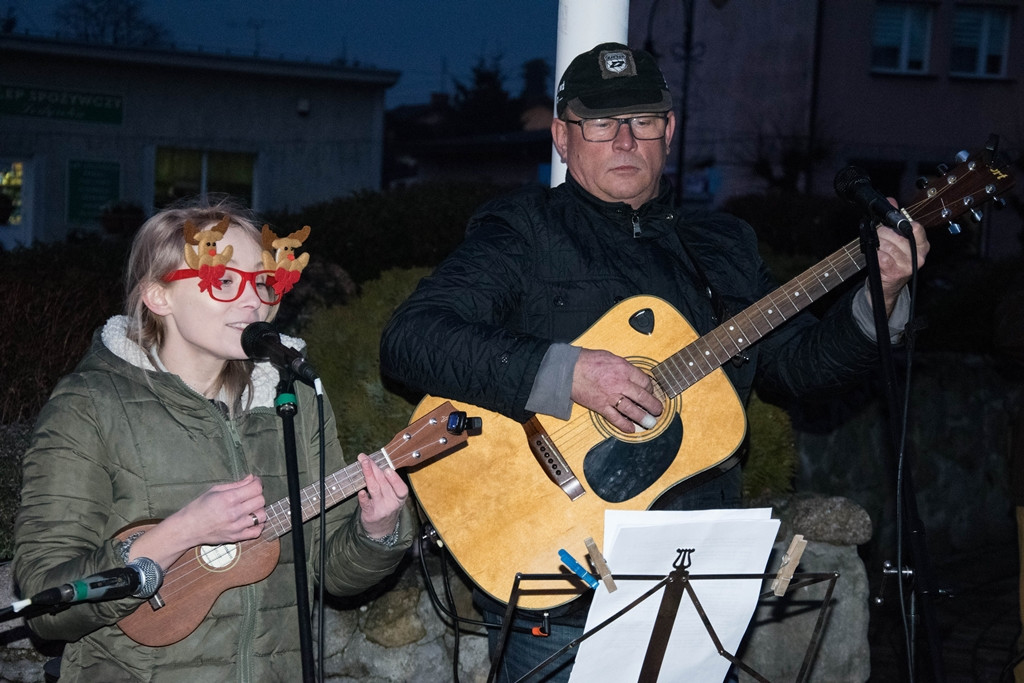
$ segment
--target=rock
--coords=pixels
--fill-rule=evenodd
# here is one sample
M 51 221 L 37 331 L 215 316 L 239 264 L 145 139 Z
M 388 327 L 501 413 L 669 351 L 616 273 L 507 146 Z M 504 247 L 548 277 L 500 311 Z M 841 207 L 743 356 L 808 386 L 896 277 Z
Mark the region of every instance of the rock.
M 411 644 L 421 640 L 426 634 L 426 630 L 416 611 L 420 591 L 414 588 L 396 589 L 384 594 L 373 603 L 369 610 L 363 631 L 367 639 L 373 643 L 384 647 L 395 648 Z

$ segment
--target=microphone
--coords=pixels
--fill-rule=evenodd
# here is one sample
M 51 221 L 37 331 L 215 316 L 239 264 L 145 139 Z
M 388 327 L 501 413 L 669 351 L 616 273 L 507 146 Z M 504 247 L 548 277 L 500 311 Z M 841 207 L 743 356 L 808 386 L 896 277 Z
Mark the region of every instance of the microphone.
M 84 601 L 100 601 L 115 600 L 127 597 L 149 598 L 156 594 L 163 580 L 163 571 L 157 563 L 149 558 L 141 557 L 129 563 L 126 567 L 109 570 L 57 587 L 45 590 L 33 596 L 29 602 L 34 605 L 48 606 L 69 604 Z
M 248 325 L 243 331 L 241 337 L 241 346 L 248 357 L 255 359 L 266 359 L 279 368 L 290 371 L 299 379 L 313 386 L 320 377 L 309 362 L 296 350 L 283 344 L 280 339 L 279 333 L 267 322 L 256 322 Z
M 881 223 L 909 239 L 912 235 L 912 227 L 910 221 L 896 208 L 892 206 L 886 198 L 871 185 L 870 179 L 866 172 L 856 166 L 848 166 L 840 171 L 836 176 L 834 182 L 834 189 L 838 196 L 867 210 L 868 214 Z

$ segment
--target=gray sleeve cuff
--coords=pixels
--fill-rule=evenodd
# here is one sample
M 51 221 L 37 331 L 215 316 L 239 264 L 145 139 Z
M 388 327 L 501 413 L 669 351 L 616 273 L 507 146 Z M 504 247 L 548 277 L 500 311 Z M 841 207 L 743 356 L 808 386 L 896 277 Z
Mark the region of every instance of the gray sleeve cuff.
M 853 298 L 852 313 L 859 328 L 869 339 L 876 341 L 874 320 L 870 300 L 867 282 L 861 291 Z M 889 335 L 891 343 L 897 343 L 901 340 L 904 330 L 909 318 L 910 300 L 908 287 L 904 287 L 900 293 L 892 314 L 888 320 Z
M 550 346 L 543 357 L 526 404 L 526 409 L 532 412 L 549 415 L 565 420 L 570 417 L 572 406 L 571 394 L 574 368 L 582 349 L 563 343 L 555 343 Z

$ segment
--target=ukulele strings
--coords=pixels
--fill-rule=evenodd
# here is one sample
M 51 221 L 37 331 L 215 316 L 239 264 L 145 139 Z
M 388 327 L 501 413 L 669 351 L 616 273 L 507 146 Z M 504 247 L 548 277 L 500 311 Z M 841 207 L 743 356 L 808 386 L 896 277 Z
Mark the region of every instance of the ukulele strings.
M 255 539 L 211 546 L 200 546 L 193 549 L 188 558 L 174 563 L 166 572 L 160 592 L 165 599 L 203 579 L 210 566 L 216 571 L 223 571 L 231 567 L 219 568 L 216 563 L 228 557 L 233 565 L 245 560 L 241 555 L 268 550 L 267 546 L 291 530 L 290 509 L 287 497 L 274 503 L 267 507 L 267 526 L 274 532 L 270 534 L 265 532 Z M 327 477 L 329 486 L 327 496 L 329 507 L 351 496 L 367 485 L 360 466 L 356 462 Z M 309 514 L 304 516 L 304 522 L 317 515 L 319 503 L 319 487 L 317 483 L 303 489 L 300 493 L 303 509 Z M 388 456 L 380 450 L 367 455 L 380 469 L 392 468 Z M 341 488 L 341 496 L 337 495 L 339 484 Z M 231 558 L 232 553 L 237 553 L 239 557 Z M 422 426 L 413 433 L 423 430 Z

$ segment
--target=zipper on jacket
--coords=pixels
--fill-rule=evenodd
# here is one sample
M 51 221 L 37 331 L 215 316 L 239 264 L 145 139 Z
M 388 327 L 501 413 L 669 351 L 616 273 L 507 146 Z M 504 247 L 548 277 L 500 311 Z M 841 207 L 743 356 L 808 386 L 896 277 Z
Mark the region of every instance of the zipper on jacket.
M 636 238 L 640 237 L 641 233 L 640 220 L 637 212 L 634 211 L 631 216 L 631 220 L 633 231 L 633 237 Z

